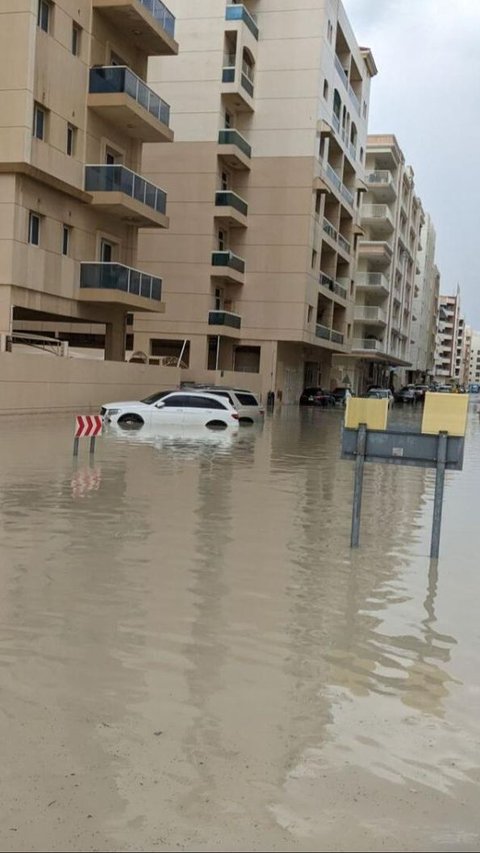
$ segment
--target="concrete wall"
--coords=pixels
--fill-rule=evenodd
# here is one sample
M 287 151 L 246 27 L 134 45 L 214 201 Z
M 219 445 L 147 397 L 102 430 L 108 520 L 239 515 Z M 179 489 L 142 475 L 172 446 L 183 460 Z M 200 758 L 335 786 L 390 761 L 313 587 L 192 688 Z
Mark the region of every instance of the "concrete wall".
M 57 356 L 8 353 L 0 353 L 0 414 L 52 412 L 75 412 L 80 413 L 97 410 L 102 403 L 117 400 L 140 399 L 158 390 L 179 387 L 181 370 L 176 368 L 112 362 L 100 362 L 92 360 L 63 358 Z

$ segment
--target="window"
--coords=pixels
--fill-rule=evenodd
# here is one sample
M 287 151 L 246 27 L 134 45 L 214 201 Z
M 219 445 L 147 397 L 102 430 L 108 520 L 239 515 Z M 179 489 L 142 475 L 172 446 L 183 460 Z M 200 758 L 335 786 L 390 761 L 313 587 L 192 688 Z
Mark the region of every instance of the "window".
M 309 305 L 307 307 L 307 323 L 309 323 L 312 321 L 313 317 L 313 306 Z
M 34 212 L 30 212 L 29 215 L 28 238 L 28 242 L 32 245 L 38 246 L 40 241 L 40 216 Z
M 101 261 L 107 263 L 112 261 L 113 253 L 113 244 L 103 239 L 102 238 L 100 251 Z
M 227 235 L 225 231 L 219 229 L 218 234 L 218 249 L 219 251 L 223 251 L 226 249 L 227 245 Z
M 38 9 L 37 24 L 44 32 L 49 33 L 51 28 L 52 18 L 52 4 L 46 0 L 39 0 Z
M 327 36 L 328 40 L 331 44 L 332 41 L 333 35 L 333 28 L 332 24 L 330 20 L 328 20 L 327 27 Z
M 66 151 L 67 155 L 73 156 L 75 152 L 76 142 L 76 128 L 72 125 L 68 123 L 67 126 Z
M 47 117 L 46 110 L 37 103 L 34 106 L 33 135 L 36 139 L 45 140 L 46 136 L 46 131 Z
M 71 227 L 64 225 L 62 235 L 62 254 L 66 256 L 69 255 L 70 241 L 70 237 Z
M 227 407 L 219 400 L 202 396 L 186 396 L 186 402 L 181 404 L 188 408 L 196 408 L 219 409 L 225 410 Z
M 221 188 L 224 192 L 225 191 L 229 189 L 229 185 L 230 181 L 228 172 L 222 171 L 221 176 Z
M 311 258 L 311 265 L 312 269 L 315 268 L 317 261 L 317 251 L 314 249 L 312 249 Z
M 225 111 L 225 122 L 224 124 L 225 128 L 232 128 L 234 124 L 232 115 L 229 111 Z
M 328 100 L 329 88 L 328 80 L 324 79 L 323 88 L 323 96 L 325 100 Z
M 73 21 L 72 28 L 72 32 L 71 51 L 74 56 L 79 56 L 81 49 L 81 38 L 82 28 L 77 24 Z
M 315 202 L 315 210 L 316 214 L 320 214 L 321 206 L 321 194 L 318 190 L 316 193 Z
M 251 394 L 236 392 L 236 396 L 241 405 L 246 406 L 259 406 L 257 399 Z

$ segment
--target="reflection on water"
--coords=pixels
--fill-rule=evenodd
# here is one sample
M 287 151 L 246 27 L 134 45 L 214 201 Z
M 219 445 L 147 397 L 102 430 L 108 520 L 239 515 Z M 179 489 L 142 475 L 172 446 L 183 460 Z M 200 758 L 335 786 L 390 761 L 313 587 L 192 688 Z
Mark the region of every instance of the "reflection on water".
M 480 738 L 474 699 L 479 689 L 475 654 L 477 571 L 474 551 L 459 530 L 473 510 L 480 465 L 480 428 L 472 413 L 464 473 L 448 475 L 441 559 L 437 565 L 427 560 L 434 484 L 431 471 L 367 465 L 360 550 L 349 551 L 353 467 L 339 458 L 340 411 L 276 412 L 262 427 L 242 428 L 237 432 L 108 430 L 90 461 L 85 444 L 76 463 L 72 461 L 70 419 L 2 420 L 0 505 L 1 585 L 0 666 L 3 706 L 4 765 L 10 769 L 2 800 L 8 819 L 0 832 L 2 849 L 169 849 L 177 843 L 187 849 L 382 849 L 475 849 L 479 823 L 476 812 L 478 761 L 472 746 Z M 418 415 L 410 410 L 395 416 L 410 425 Z

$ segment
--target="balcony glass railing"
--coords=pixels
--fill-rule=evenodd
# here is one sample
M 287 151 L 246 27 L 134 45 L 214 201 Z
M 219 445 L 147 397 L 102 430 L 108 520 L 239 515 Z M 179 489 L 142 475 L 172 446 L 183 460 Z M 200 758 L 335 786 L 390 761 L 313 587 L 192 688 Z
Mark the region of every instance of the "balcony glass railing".
M 251 147 L 242 135 L 236 129 L 223 129 L 219 131 L 218 143 L 225 145 L 235 145 L 250 159 L 252 151 Z
M 245 261 L 241 258 L 230 251 L 217 251 L 212 253 L 212 265 L 214 266 L 229 267 L 242 273 L 245 273 Z
M 229 190 L 224 191 L 217 191 L 215 195 L 215 206 L 219 207 L 228 206 L 232 207 L 245 216 L 248 214 L 248 203 L 234 192 Z
M 352 349 L 356 350 L 360 350 L 382 352 L 384 351 L 384 346 L 382 342 L 375 339 L 353 339 L 352 344 Z
M 340 133 L 340 120 L 338 116 L 334 113 L 332 113 L 332 123 L 337 133 Z
M 257 41 L 259 33 L 256 21 L 252 13 L 242 4 L 236 4 L 226 6 L 225 20 L 242 20 L 246 25 Z
M 391 213 L 389 207 L 385 204 L 364 204 L 361 208 L 361 214 L 362 218 L 369 219 L 386 219 L 392 223 Z
M 109 262 L 82 262 L 80 270 L 80 288 L 86 288 L 115 290 L 161 302 L 162 286 L 162 279 L 119 263 Z
M 340 284 L 335 280 L 326 274 L 321 271 L 319 279 L 320 284 L 324 287 L 335 293 L 342 298 L 345 299 L 347 298 L 347 289 Z
M 343 344 L 344 340 L 344 335 L 337 331 L 324 326 L 320 324 L 316 324 L 316 332 L 315 330 L 316 337 L 331 341 L 335 343 Z
M 339 190 L 341 189 L 342 183 L 341 179 L 330 164 L 327 162 L 325 169 L 328 176 L 332 182 L 337 188 Z
M 175 29 L 175 17 L 161 0 L 139 0 L 140 4 L 148 11 L 170 36 L 174 37 Z
M 353 206 L 354 202 L 354 195 L 342 182 L 340 190 L 342 196 L 347 202 L 350 206 Z
M 393 184 L 393 177 L 392 173 L 388 170 L 374 170 L 365 174 L 365 179 L 366 183 L 375 184 L 384 184 L 382 185 Z
M 339 74 L 343 84 L 348 92 L 351 100 L 359 115 L 361 111 L 361 105 L 360 100 L 358 96 L 355 92 L 352 86 L 348 80 L 348 72 L 343 66 L 341 61 L 337 55 L 335 55 L 335 66 Z
M 251 68 L 246 62 L 242 62 L 242 66 L 241 83 L 243 87 L 252 98 L 254 93 L 253 77 L 253 73 Z
M 228 326 L 233 328 L 240 329 L 241 327 L 241 317 L 235 313 L 219 310 L 213 310 L 209 312 L 208 323 L 210 325 Z
M 338 233 L 335 227 L 330 223 L 328 219 L 324 218 L 323 221 L 323 231 L 334 240 L 337 241 Z
M 85 169 L 85 191 L 90 192 L 120 192 L 162 214 L 166 213 L 166 193 L 161 189 L 122 165 L 87 165 Z
M 168 126 L 170 119 L 170 106 L 165 102 L 136 75 L 127 66 L 102 66 L 90 68 L 89 87 L 89 92 L 93 94 L 100 93 L 126 93 L 158 120 Z
M 385 312 L 382 308 L 375 306 L 356 306 L 354 310 L 354 319 L 357 321 L 372 321 L 382 323 L 386 323 L 386 316 Z
M 390 290 L 388 278 L 383 273 L 377 272 L 369 272 L 367 273 L 358 273 L 356 277 L 356 282 L 357 286 L 380 287 L 386 290 Z

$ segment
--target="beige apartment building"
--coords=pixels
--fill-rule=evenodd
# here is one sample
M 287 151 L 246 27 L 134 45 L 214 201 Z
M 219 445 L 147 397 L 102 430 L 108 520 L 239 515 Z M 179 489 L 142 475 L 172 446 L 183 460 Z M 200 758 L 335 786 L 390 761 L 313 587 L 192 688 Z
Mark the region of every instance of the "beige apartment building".
M 174 16 L 160 0 L 2 0 L 0 14 L 0 349 L 7 350 L 23 336 L 57 334 L 67 344 L 87 335 L 98 336 L 107 360 L 124 361 L 127 315 L 163 311 L 161 263 L 154 273 L 137 268 L 137 229 L 148 226 L 153 234 L 168 227 L 165 192 L 141 174 L 142 144 L 172 142 L 168 106 L 158 85 L 156 94 L 146 84 L 148 56 L 172 56 L 178 52 Z
M 358 241 L 358 257 L 355 278 L 356 293 L 351 357 L 342 361 L 346 367 L 350 361 L 349 373 L 357 390 L 363 391 L 371 384 L 398 386 L 405 380 L 405 369 L 411 365 L 410 345 L 415 279 L 418 270 L 417 256 L 420 246 L 420 234 L 424 219 L 422 205 L 415 193 L 413 169 L 405 164 L 405 158 L 394 135 L 368 135 L 364 179 L 367 192 L 363 193 L 360 213 L 362 233 Z
M 246 0 L 242 3 L 219 0 L 172 0 L 181 52 L 174 63 L 158 56 L 149 63 L 149 85 L 172 103 L 175 142 L 169 146 L 146 145 L 143 160 L 144 173 L 168 192 L 170 225 L 169 231 L 142 230 L 138 254 L 141 267 L 164 278 L 165 314 L 134 313 L 134 347 L 149 357 L 171 356 L 182 364 L 185 379 L 241 385 L 263 394 L 274 391 L 279 401 L 296 403 L 304 385 L 338 385 L 345 372 L 331 363 L 334 355 L 351 351 L 354 325 L 354 264 L 359 225 L 359 203 L 365 162 L 370 79 L 377 72 L 370 50 L 358 46 L 341 4 L 335 0 L 280 3 L 276 0 Z
M 435 353 L 438 306 L 440 291 L 440 274 L 435 262 L 435 250 L 436 236 L 434 227 L 430 216 L 426 212 L 424 227 L 422 231 L 422 240 L 417 256 L 419 270 L 416 277 L 412 313 L 411 338 L 411 348 L 410 352 L 411 366 L 409 373 L 409 378 L 411 382 L 427 383 L 433 378 Z
M 480 331 L 475 331 L 470 329 L 470 343 L 468 369 L 468 382 L 478 384 L 480 383 Z
M 458 382 L 462 364 L 463 319 L 460 313 L 460 291 L 458 287 L 456 294 L 452 296 L 446 295 L 440 295 L 435 356 L 434 379 L 441 384 Z

